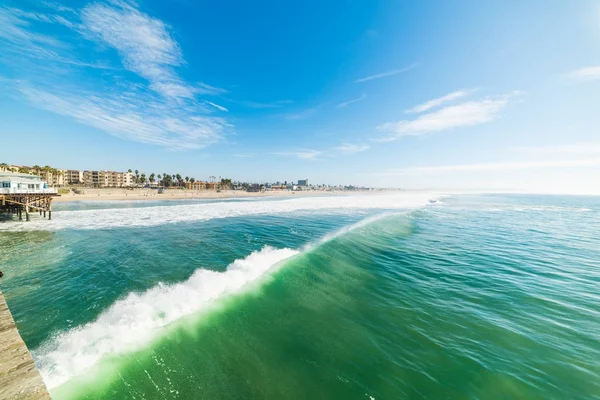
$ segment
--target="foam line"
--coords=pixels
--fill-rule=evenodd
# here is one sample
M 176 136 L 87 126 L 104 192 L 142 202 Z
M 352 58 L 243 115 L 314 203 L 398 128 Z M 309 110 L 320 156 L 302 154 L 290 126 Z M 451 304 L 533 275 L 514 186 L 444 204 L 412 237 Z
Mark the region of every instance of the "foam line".
M 137 350 L 153 340 L 160 334 L 161 328 L 186 316 L 206 310 L 218 300 L 247 289 L 248 285 L 273 272 L 287 260 L 301 251 L 286 248 L 278 249 L 267 246 L 260 251 L 253 252 L 245 258 L 237 260 L 228 266 L 225 272 L 218 272 L 199 268 L 187 281 L 171 285 L 160 284 L 142 293 L 131 293 L 124 298 L 117 301 L 100 315 L 95 321 L 60 334 L 45 343 L 32 353 L 48 389 L 56 388 L 74 377 L 85 373 L 104 357 L 111 354 L 120 354 Z M 382 213 L 345 227 L 303 248 L 301 252 L 306 252 L 319 245 L 395 213 Z
M 283 261 L 299 253 L 297 250 L 266 247 L 260 251 L 254 252 L 245 258 L 237 260 L 230 264 L 225 272 L 217 272 L 200 268 L 186 281 L 172 285 L 159 284 L 143 293 L 131 293 L 124 298 L 116 302 L 99 316 L 95 321 L 63 333 L 51 339 L 36 350 L 33 354 L 45 382 L 49 389 L 59 386 L 75 376 L 85 373 L 106 355 L 123 353 L 137 350 L 157 337 L 161 328 L 184 317 L 205 310 L 218 299 L 241 291 L 267 273 L 272 271 Z
M 154 226 L 171 223 L 180 223 L 200 221 L 221 218 L 273 214 L 283 214 L 293 212 L 306 212 L 323 210 L 380 209 L 386 209 L 391 210 L 422 207 L 427 204 L 431 194 L 421 193 L 396 193 L 388 194 L 312 197 L 303 197 L 281 200 L 242 202 L 225 201 L 214 203 L 182 205 L 170 205 L 147 207 L 60 211 L 56 211 L 53 215 L 53 220 L 33 219 L 28 223 L 10 223 L 0 224 L 0 231 L 76 229 L 80 230 Z

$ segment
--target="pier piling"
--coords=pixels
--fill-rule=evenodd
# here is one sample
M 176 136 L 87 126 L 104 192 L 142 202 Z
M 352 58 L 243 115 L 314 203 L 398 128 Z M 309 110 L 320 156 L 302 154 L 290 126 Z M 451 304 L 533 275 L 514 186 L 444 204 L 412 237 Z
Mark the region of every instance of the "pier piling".
M 55 193 L 22 193 L 20 194 L 0 194 L 1 203 L 0 208 L 0 212 L 12 214 L 17 216 L 19 221 L 23 221 L 23 211 L 25 214 L 25 220 L 30 222 L 30 212 L 38 211 L 41 216 L 46 217 L 46 212 L 48 212 L 48 219 L 51 219 L 52 200 L 54 196 L 59 196 Z

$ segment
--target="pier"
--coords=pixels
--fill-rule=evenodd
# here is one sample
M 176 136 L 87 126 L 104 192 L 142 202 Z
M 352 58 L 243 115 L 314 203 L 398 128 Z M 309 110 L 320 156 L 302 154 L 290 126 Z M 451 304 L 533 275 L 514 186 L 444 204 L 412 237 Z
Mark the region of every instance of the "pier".
M 54 191 L 46 193 L 26 193 L 4 194 L 0 193 L 0 212 L 16 215 L 20 221 L 30 221 L 30 214 L 34 212 L 39 212 L 39 215 L 50 220 L 52 217 L 52 198 L 59 195 Z
M 3 295 L 0 290 L 0 399 L 7 400 L 11 399 L 28 400 L 52 400 L 35 364 L 31 355 L 28 350 L 17 329 L 14 320 Z
M 39 176 L 6 172 L 0 173 L 0 212 L 16 215 L 19 220 L 30 221 L 30 213 L 37 212 L 45 218 L 51 219 L 52 215 L 52 201 L 53 197 L 58 196 L 56 189 L 47 187 L 45 182 L 41 180 Z

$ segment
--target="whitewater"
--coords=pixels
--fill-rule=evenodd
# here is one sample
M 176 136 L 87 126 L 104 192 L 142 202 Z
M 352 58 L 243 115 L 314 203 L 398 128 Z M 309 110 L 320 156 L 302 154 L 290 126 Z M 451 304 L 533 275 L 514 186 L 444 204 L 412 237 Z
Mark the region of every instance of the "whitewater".
M 26 224 L 0 224 L 0 231 L 17 231 L 40 230 L 56 231 L 65 229 L 86 230 L 138 227 L 148 227 L 174 223 L 189 223 L 214 219 L 260 215 L 276 215 L 299 212 L 340 211 L 388 209 L 400 209 L 421 207 L 437 194 L 429 193 L 389 193 L 385 194 L 373 194 L 341 196 L 305 197 L 291 199 L 262 201 L 226 201 L 214 203 L 196 203 L 133 208 L 116 208 L 87 210 L 55 211 L 52 220 L 34 219 Z
M 376 221 L 404 210 L 419 208 L 428 204 L 431 194 L 413 195 L 387 195 L 355 196 L 328 198 L 302 198 L 289 200 L 240 203 L 223 202 L 219 203 L 149 207 L 134 209 L 115 209 L 72 211 L 59 212 L 49 229 L 92 229 L 124 227 L 155 226 L 168 223 L 197 221 L 262 214 L 281 214 L 298 211 L 345 210 L 383 210 L 354 224 L 341 228 L 299 249 L 265 247 L 231 263 L 223 273 L 199 267 L 186 281 L 169 285 L 161 283 L 142 293 L 130 293 L 102 312 L 95 321 L 57 334 L 34 350 L 33 354 L 41 374 L 49 389 L 56 388 L 73 378 L 89 371 L 105 357 L 139 350 L 161 336 L 161 329 L 187 316 L 209 311 L 227 297 L 255 287 L 266 280 L 293 256 L 311 251 L 315 247 Z M 152 219 L 143 218 L 152 214 Z

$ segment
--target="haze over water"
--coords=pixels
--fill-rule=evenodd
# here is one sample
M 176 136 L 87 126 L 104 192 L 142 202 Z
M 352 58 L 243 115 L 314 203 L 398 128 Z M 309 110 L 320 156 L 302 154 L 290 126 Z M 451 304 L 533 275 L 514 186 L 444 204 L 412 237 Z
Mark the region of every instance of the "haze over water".
M 0 269 L 6 273 L 1 285 L 22 335 L 55 399 L 163 398 L 249 399 L 600 399 L 600 240 L 595 229 L 600 223 L 600 197 L 495 195 L 448 196 L 433 204 L 425 193 L 317 198 L 162 202 L 95 202 L 58 205 L 52 221 L 0 225 Z

